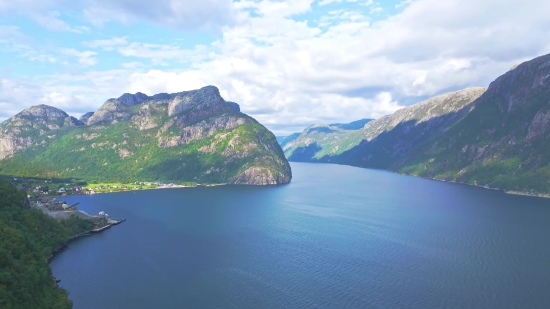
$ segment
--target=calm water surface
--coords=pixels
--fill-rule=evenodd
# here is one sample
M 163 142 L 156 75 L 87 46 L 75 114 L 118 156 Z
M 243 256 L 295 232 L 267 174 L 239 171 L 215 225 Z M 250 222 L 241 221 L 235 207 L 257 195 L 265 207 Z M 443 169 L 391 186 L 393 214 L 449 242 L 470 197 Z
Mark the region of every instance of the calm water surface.
M 54 275 L 62 280 L 60 285 L 68 290 L 76 308 L 423 308 L 550 308 L 550 199 L 508 195 L 495 191 L 399 175 L 386 172 L 335 165 L 293 163 L 294 179 L 290 185 L 271 187 L 222 187 L 170 189 L 68 197 L 69 202 L 79 201 L 81 210 L 95 213 L 103 210 L 116 218 L 127 218 L 127 222 L 101 233 L 77 240 L 51 262 Z

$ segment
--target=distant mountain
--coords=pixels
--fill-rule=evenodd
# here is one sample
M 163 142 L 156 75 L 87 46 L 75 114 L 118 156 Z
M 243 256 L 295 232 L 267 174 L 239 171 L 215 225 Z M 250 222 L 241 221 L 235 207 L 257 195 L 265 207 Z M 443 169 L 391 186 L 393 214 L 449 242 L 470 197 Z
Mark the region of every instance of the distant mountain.
M 279 144 L 280 145 L 282 141 L 285 141 L 283 140 L 287 137 L 285 136 L 275 136 L 277 141 Z
M 282 147 L 283 147 L 287 144 L 292 142 L 297 139 L 300 135 L 300 133 L 294 133 L 290 135 L 283 138 L 279 140 L 278 141 L 281 146 Z
M 280 144 L 284 151 L 286 156 L 292 161 L 317 161 L 324 156 L 337 153 L 339 149 L 349 149 L 357 144 L 350 144 L 345 138 L 353 135 L 357 131 L 365 126 L 368 123 L 373 119 L 362 119 L 346 124 L 319 124 L 313 125 L 307 128 L 301 133 L 294 133 L 283 140 Z
M 350 123 L 341 123 L 329 124 L 329 126 L 336 127 L 337 127 L 344 130 L 358 130 L 364 127 L 366 123 L 370 122 L 373 119 L 363 119 L 355 121 L 354 121 Z
M 224 101 L 216 87 L 210 86 L 195 90 L 170 94 L 164 93 L 148 96 L 142 93 L 131 94 L 127 93 L 116 99 L 109 99 L 96 112 L 84 114 L 79 120 L 54 107 L 43 105 L 35 106 L 25 110 L 0 124 L 0 173 L 8 175 L 83 178 L 103 181 L 154 180 L 206 183 L 254 184 L 258 185 L 288 183 L 291 178 L 291 170 L 273 134 L 252 118 L 240 112 L 238 104 Z
M 382 169 L 430 178 L 501 189 L 510 192 L 535 195 L 550 195 L 550 54 L 523 63 L 496 79 L 488 88 L 468 88 L 460 91 L 443 94 L 402 109 L 393 114 L 367 123 L 362 129 L 346 132 L 337 132 L 331 126 L 316 125 L 308 128 L 295 140 L 282 146 L 289 161 L 327 162 Z

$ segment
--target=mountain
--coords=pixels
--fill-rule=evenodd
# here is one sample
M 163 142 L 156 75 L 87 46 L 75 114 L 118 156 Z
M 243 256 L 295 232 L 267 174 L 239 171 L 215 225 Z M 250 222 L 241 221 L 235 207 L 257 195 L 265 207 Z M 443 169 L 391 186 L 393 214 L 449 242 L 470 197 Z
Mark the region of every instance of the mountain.
M 394 170 L 418 176 L 502 189 L 509 192 L 536 195 L 549 195 L 550 188 L 550 55 L 545 55 L 523 63 L 493 81 L 486 92 L 474 102 L 472 110 L 453 126 L 432 140 L 414 150 L 401 162 L 393 167 Z
M 300 135 L 300 133 L 294 133 L 290 135 L 285 137 L 281 137 L 278 141 L 280 145 L 284 150 L 284 146 L 292 142 L 297 139 Z
M 119 98 L 107 100 L 97 111 L 83 115 L 79 121 L 56 108 L 44 105 L 35 106 L 25 110 L 0 124 L 0 173 L 8 175 L 81 178 L 100 181 L 135 181 L 153 180 L 206 183 L 254 184 L 259 185 L 288 183 L 291 179 L 290 167 L 273 134 L 255 120 L 240 111 L 238 104 L 224 101 L 215 86 L 208 86 L 201 89 L 170 94 L 164 93 L 148 96 L 142 93 L 124 94 Z
M 348 139 L 353 135 L 373 119 L 362 119 L 346 124 L 339 123 L 326 125 L 327 124 L 316 124 L 307 128 L 301 133 L 294 133 L 283 140 L 280 144 L 289 160 L 294 161 L 317 161 L 326 156 L 330 156 L 339 153 L 339 149 L 348 149 L 358 144 L 353 144 L 354 141 Z M 359 137 L 358 141 L 362 140 Z
M 330 125 L 328 126 L 337 127 L 344 130 L 358 130 L 364 127 L 366 123 L 370 122 L 373 119 L 363 119 L 355 121 L 354 121 L 350 123 L 342 123 L 328 124 Z
M 429 178 L 501 189 L 509 192 L 534 195 L 550 195 L 550 102 L 550 54 L 519 64 L 492 82 L 488 88 L 469 88 L 436 96 L 427 100 L 399 110 L 395 113 L 367 123 L 362 129 L 345 132 L 335 132 L 333 127 L 318 125 L 307 128 L 300 136 L 283 147 L 286 156 L 292 161 L 327 162 L 382 169 Z M 311 132 L 321 132 L 325 135 L 315 135 Z

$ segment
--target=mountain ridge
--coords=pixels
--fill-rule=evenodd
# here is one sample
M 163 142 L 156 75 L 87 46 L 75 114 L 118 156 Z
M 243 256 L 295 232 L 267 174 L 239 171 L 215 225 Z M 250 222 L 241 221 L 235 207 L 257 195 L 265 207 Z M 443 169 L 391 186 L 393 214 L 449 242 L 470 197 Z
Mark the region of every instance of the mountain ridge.
M 238 104 L 225 102 L 214 85 L 199 89 L 169 94 L 165 93 L 149 96 L 140 93 L 123 95 L 116 99 L 108 99 L 96 112 L 84 114 L 81 121 L 54 107 L 40 106 L 27 109 L 0 124 L 0 168 L 4 174 L 55 176 L 60 177 L 84 177 L 104 180 L 122 178 L 128 180 L 160 179 L 177 181 L 211 183 L 254 184 L 262 185 L 288 183 L 292 177 L 290 167 L 273 134 L 254 119 L 238 111 Z M 53 115 L 51 119 L 46 115 Z

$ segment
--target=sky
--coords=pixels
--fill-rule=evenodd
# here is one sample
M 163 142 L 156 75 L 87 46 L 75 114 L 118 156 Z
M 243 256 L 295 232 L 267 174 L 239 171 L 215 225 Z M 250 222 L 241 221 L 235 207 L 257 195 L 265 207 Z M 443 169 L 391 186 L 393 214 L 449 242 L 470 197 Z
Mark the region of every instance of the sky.
M 277 135 L 288 135 L 316 123 L 348 122 L 363 118 L 377 118 L 434 95 L 473 86 L 485 86 L 516 64 L 550 52 L 550 0 L 385 0 L 157 0 L 153 2 L 144 0 L 0 0 L 0 122 L 33 105 L 44 104 L 55 106 L 76 117 L 99 108 L 107 99 L 138 91 L 151 95 L 162 92 L 170 93 L 196 89 L 208 85 L 217 86 L 225 100 L 239 102 L 242 111 L 254 117 Z

